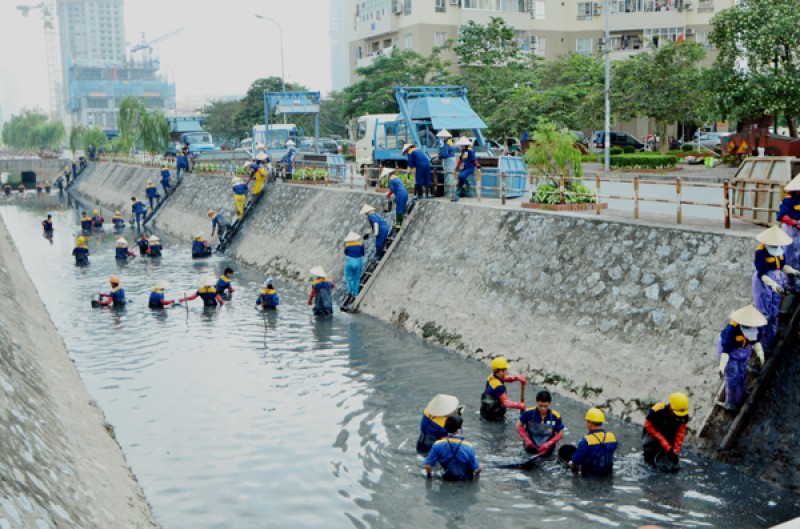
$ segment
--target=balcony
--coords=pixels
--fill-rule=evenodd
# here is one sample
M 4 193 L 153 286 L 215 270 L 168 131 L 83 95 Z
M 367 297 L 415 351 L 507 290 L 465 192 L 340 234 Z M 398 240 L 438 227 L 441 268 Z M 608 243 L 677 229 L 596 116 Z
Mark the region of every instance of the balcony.
M 674 9 L 673 10 L 648 12 L 620 12 L 612 13 L 609 19 L 609 26 L 611 31 L 624 31 L 639 30 L 646 28 L 682 27 L 686 25 L 686 12 L 681 12 Z
M 374 61 L 378 57 L 382 55 L 391 55 L 395 49 L 394 45 L 389 47 L 380 49 L 375 52 L 370 52 L 370 54 L 364 57 L 360 58 L 356 60 L 356 67 L 359 68 L 370 66 Z

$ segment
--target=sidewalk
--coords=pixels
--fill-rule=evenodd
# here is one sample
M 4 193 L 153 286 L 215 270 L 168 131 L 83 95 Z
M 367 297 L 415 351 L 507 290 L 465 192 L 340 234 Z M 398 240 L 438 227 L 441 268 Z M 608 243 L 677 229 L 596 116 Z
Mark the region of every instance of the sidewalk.
M 705 167 L 704 165 L 696 165 L 680 164 L 674 171 L 659 173 L 637 173 L 635 170 L 630 172 L 612 171 L 608 174 L 612 178 L 631 178 L 638 175 L 640 179 L 653 180 L 665 179 L 666 180 L 673 180 L 678 177 L 700 182 L 711 182 L 718 183 L 728 179 L 732 179 L 738 169 L 737 167 L 731 167 L 727 165 L 722 165 L 712 168 Z M 584 178 L 594 178 L 597 173 L 603 174 L 603 163 L 583 163 Z

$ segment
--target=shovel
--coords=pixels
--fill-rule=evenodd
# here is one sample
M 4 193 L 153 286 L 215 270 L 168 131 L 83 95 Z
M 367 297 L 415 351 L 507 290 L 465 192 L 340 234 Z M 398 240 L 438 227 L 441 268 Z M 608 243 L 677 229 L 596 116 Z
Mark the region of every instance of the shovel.
M 659 471 L 665 473 L 677 473 L 680 469 L 680 461 L 678 455 L 671 451 L 659 451 L 654 458 L 654 464 Z

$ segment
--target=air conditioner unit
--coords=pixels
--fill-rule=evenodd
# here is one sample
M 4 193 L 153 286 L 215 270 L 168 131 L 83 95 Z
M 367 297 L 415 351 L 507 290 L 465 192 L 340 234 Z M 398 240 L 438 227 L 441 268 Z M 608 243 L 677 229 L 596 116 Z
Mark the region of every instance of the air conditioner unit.
M 392 8 L 392 12 L 395 14 L 402 14 L 404 9 L 403 10 L 403 5 L 402 0 L 394 0 L 393 3 Z
M 449 4 L 452 6 L 459 6 L 460 4 L 460 0 L 449 0 Z
M 686 37 L 687 36 L 691 36 L 695 35 L 695 30 L 692 28 L 687 28 L 685 32 Z
M 592 9 L 593 9 L 592 13 L 594 17 L 600 16 L 601 12 L 601 4 L 599 3 L 593 3 L 592 5 Z

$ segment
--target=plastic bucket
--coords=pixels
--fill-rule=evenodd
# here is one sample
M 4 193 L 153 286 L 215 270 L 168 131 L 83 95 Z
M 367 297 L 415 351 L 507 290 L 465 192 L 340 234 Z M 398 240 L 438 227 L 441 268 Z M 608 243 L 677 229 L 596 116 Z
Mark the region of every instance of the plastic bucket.
M 665 473 L 674 473 L 680 471 L 680 461 L 678 456 L 672 451 L 668 452 L 662 451 L 657 453 L 654 459 L 654 464 L 659 471 Z
M 560 447 L 558 451 L 558 460 L 563 463 L 568 463 L 572 458 L 577 449 L 576 446 L 567 444 Z

